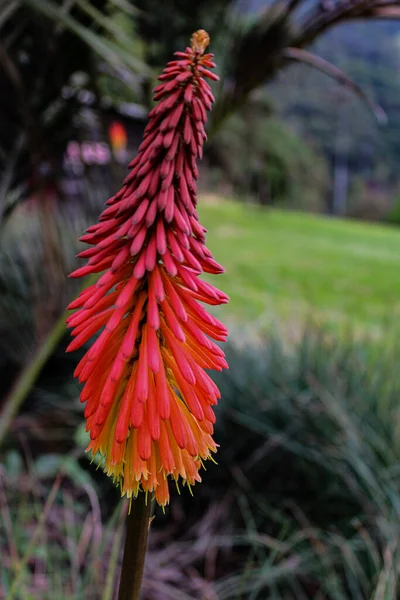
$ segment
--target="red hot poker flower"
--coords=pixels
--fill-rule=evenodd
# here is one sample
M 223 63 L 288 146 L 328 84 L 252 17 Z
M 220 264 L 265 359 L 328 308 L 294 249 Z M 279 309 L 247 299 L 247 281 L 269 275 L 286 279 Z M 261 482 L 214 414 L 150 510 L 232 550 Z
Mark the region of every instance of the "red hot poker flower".
M 129 166 L 131 170 L 119 192 L 108 200 L 98 223 L 90 227 L 81 240 L 93 246 L 78 255 L 89 259 L 87 265 L 74 271 L 73 278 L 103 272 L 97 283 L 87 288 L 68 308 L 77 310 L 68 319 L 74 339 L 68 347 L 69 351 L 77 349 L 96 333 L 101 332 L 77 367 L 75 374 L 84 385 L 80 400 L 85 403 L 86 428 L 90 433 L 89 449 L 104 456 L 104 470 L 121 485 L 122 493 L 135 498 L 140 491 L 153 492 L 159 504 L 164 505 L 169 501 L 168 476 L 191 485 L 200 480 L 199 471 L 203 460 L 210 459 L 217 446 L 212 438 L 215 416 L 212 409 L 219 397 L 219 391 L 206 371 L 210 369 L 222 370 L 227 367 L 223 352 L 213 340 L 226 341 L 227 331 L 221 322 L 207 312 L 202 304 L 219 305 L 229 301 L 225 294 L 199 278 L 200 273 L 220 273 L 224 270 L 215 260 L 205 244 L 205 230 L 199 222 L 196 210 L 197 157 L 201 158 L 207 114 L 214 99 L 206 79 L 219 79 L 209 69 L 214 67 L 213 54 L 203 54 L 209 42 L 208 34 L 201 30 L 193 34 L 191 47 L 176 53 L 176 59 L 168 63 L 155 90 L 154 100 L 159 102 L 150 114 L 139 153 Z

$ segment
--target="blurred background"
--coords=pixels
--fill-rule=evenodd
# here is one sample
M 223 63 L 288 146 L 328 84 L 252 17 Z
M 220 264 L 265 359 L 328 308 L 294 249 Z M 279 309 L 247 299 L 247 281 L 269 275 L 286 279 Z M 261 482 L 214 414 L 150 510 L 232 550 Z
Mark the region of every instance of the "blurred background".
M 116 489 L 84 452 L 87 443 L 78 386 L 72 376 L 80 354 L 66 355 L 65 307 L 83 285 L 66 277 L 77 264 L 78 236 L 96 220 L 106 199 L 116 192 L 140 143 L 158 74 L 175 50 L 183 50 L 197 28 L 209 30 L 221 80 L 212 87 L 217 100 L 208 125 L 209 138 L 200 172 L 199 216 L 208 229 L 208 246 L 227 271 L 215 283 L 231 296 L 231 302 L 217 313 L 230 326 L 229 372 L 214 377 L 223 392 L 217 420 L 218 466 L 210 464 L 192 498 L 185 488 L 153 522 L 143 593 L 144 600 L 349 600 L 396 600 L 400 592 L 400 23 L 400 3 L 386 0 L 83 0 L 0 0 L 0 598 L 20 600 L 113 600 L 119 575 L 125 508 Z

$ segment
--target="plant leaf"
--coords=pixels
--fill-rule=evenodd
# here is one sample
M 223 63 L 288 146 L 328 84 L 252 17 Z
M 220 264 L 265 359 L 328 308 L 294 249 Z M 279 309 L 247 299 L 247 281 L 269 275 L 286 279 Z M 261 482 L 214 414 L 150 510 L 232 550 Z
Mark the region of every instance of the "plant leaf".
M 142 61 L 133 56 L 116 43 L 106 39 L 101 35 L 95 33 L 87 27 L 81 24 L 69 14 L 57 7 L 47 0 L 22 0 L 25 4 L 39 11 L 59 24 L 64 26 L 74 33 L 110 64 L 117 68 L 128 68 L 133 74 L 138 73 L 142 75 L 150 76 L 152 72 L 150 68 Z
M 336 66 L 322 58 L 310 52 L 303 49 L 289 47 L 284 50 L 284 56 L 290 60 L 295 60 L 309 65 L 315 68 L 333 78 L 339 83 L 354 93 L 366 104 L 373 114 L 380 125 L 385 125 L 387 122 L 387 115 L 381 107 L 373 102 L 363 90 L 348 76 Z
M 0 2 L 0 28 L 7 22 L 9 18 L 11 18 L 19 6 L 19 0 L 4 0 Z
M 376 18 L 389 19 L 396 19 L 400 18 L 400 6 L 394 4 L 391 6 L 384 6 L 373 9 L 372 13 L 372 17 Z

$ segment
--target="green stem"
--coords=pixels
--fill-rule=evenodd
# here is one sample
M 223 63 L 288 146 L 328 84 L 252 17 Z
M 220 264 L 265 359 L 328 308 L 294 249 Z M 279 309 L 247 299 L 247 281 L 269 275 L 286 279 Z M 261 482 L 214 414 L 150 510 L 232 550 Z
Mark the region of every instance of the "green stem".
M 31 391 L 43 368 L 59 344 L 65 332 L 66 328 L 65 321 L 70 311 L 66 311 L 56 322 L 53 327 L 36 352 L 31 360 L 23 369 L 11 391 L 5 401 L 3 410 L 0 414 L 0 448 L 4 441 L 13 420 L 23 402 Z M 87 278 L 82 289 L 86 288 L 96 282 L 99 274 L 94 274 Z
M 65 320 L 67 312 L 60 317 L 31 360 L 23 370 L 5 401 L 3 410 L 0 416 L 0 446 L 2 444 L 11 424 L 21 405 L 32 389 L 42 369 L 57 346 L 65 331 Z
M 133 500 L 127 518 L 127 527 L 121 576 L 120 583 L 118 600 L 139 600 L 146 552 L 151 508 L 151 502 L 147 500 L 147 495 L 141 491 L 136 499 Z

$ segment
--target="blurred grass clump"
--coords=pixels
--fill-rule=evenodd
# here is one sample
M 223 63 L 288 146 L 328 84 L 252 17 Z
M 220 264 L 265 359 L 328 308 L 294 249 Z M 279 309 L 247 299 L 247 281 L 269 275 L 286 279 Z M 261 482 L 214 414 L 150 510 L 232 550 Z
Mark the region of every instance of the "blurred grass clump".
M 174 600 L 196 598 L 223 600 L 301 599 L 396 599 L 399 575 L 400 470 L 399 414 L 400 374 L 397 363 L 398 347 L 396 343 L 380 348 L 354 337 L 340 340 L 321 330 L 307 330 L 296 343 L 289 344 L 276 335 L 260 341 L 257 346 L 231 343 L 228 349 L 229 372 L 217 376 L 223 399 L 219 408 L 216 437 L 221 446 L 217 455 L 218 467 L 210 466 L 204 474 L 202 485 L 195 487 L 193 499 L 185 489 L 180 497 L 176 494 L 166 515 L 157 514 L 153 523 L 143 594 L 147 600 Z M 0 538 L 2 565 L 0 596 L 6 598 L 18 576 L 18 598 L 112 598 L 108 587 L 118 575 L 122 515 L 113 513 L 114 491 L 89 465 L 89 461 L 74 449 L 64 456 L 49 454 L 30 458 L 22 444 L 19 455 L 14 448 L 7 453 L 1 473 L 0 513 Z M 115 557 L 108 568 L 110 553 Z

